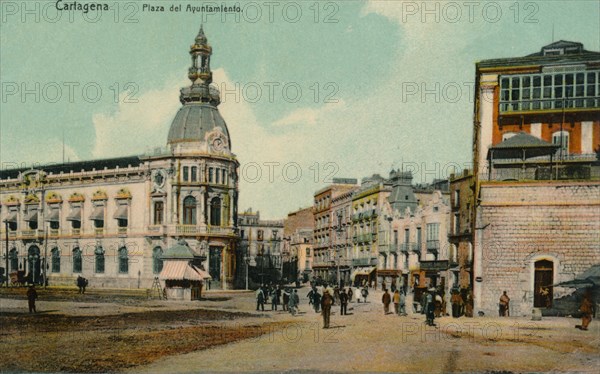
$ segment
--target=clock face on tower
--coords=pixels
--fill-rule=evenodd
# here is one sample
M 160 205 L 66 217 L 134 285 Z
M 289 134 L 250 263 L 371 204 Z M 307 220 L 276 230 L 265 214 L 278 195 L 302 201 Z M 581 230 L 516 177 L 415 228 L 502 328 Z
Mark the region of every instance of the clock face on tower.
M 212 134 L 210 138 L 209 143 L 210 146 L 212 151 L 217 152 L 222 152 L 227 149 L 227 141 L 224 135 L 220 132 L 217 132 Z

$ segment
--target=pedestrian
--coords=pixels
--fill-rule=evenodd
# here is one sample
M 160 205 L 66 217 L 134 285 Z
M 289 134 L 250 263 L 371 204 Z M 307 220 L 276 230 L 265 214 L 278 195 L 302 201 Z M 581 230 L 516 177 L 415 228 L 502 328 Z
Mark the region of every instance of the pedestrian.
M 88 279 L 84 278 L 83 279 L 82 290 L 82 294 L 85 294 L 86 288 L 88 285 Z
M 27 291 L 28 304 L 29 308 L 29 313 L 37 313 L 36 308 L 35 302 L 38 297 L 38 295 L 34 285 L 32 284 Z
M 284 311 L 288 311 L 289 307 L 290 294 L 288 289 L 286 287 L 283 292 L 283 298 L 282 296 L 283 302 L 283 309 Z
M 353 291 L 351 287 L 349 287 L 347 291 L 348 302 L 351 303 L 353 298 Z
M 76 282 L 76 284 L 78 288 L 78 293 L 81 294 L 82 294 L 83 284 L 83 277 L 82 279 L 81 275 L 78 275 Z
M 459 318 L 461 314 L 461 310 L 463 307 L 464 302 L 460 294 L 456 289 L 452 294 L 451 298 L 452 310 L 452 314 L 453 318 Z
M 585 331 L 587 331 L 590 323 L 592 319 L 593 310 L 593 306 L 591 294 L 591 290 L 592 289 L 588 288 L 585 293 L 580 307 L 580 310 L 582 314 L 582 325 L 576 325 L 575 327 Z
M 332 297 L 327 289 L 325 289 L 324 292 L 323 296 L 321 300 L 321 305 L 323 320 L 323 324 L 324 322 L 323 328 L 329 328 L 330 322 L 331 307 L 333 303 L 333 297 Z
M 279 300 L 277 296 L 277 291 L 276 289 L 272 289 L 271 292 L 271 310 L 273 310 L 277 311 L 278 309 Z
M 333 292 L 334 298 L 334 303 L 337 304 L 339 303 L 340 299 L 340 290 L 338 286 L 336 285 Z
M 399 293 L 400 297 L 399 310 L 399 315 L 403 316 L 407 316 L 406 309 L 406 296 L 404 292 L 404 291 L 401 290 Z
M 428 295 L 427 291 L 424 291 L 421 296 L 421 314 L 425 314 L 426 313 L 427 305 L 427 295 Z
M 299 298 L 296 290 L 292 290 L 289 301 L 288 305 L 288 309 L 292 315 L 296 314 L 299 303 Z
M 435 317 L 438 318 L 442 316 L 443 299 L 441 295 L 438 293 L 436 293 L 435 296 L 435 303 L 434 301 L 435 309 Z
M 316 313 L 319 313 L 320 311 L 321 299 L 321 294 L 319 294 L 318 290 L 315 288 L 313 296 L 313 307 Z
M 355 292 L 355 297 L 358 303 L 362 302 L 361 301 L 361 297 L 362 297 L 361 293 L 361 289 L 358 287 L 357 287 L 354 292 Z
M 499 315 L 500 317 L 509 316 L 509 305 L 510 299 L 507 294 L 507 291 L 504 291 L 500 298 L 499 303 Z
M 262 288 L 258 288 L 256 292 L 256 299 L 257 303 L 256 310 L 259 311 L 259 307 L 263 312 L 264 310 L 265 295 Z
M 362 292 L 361 290 L 361 294 L 363 298 L 364 303 L 368 302 L 367 301 L 367 297 L 369 293 L 367 287 L 363 287 Z
M 433 291 L 425 293 L 426 305 L 425 304 L 426 312 L 426 322 L 428 326 L 435 326 L 434 320 L 435 318 L 435 307 Z
M 314 304 L 314 295 L 316 292 L 316 288 L 313 287 L 309 292 L 307 295 L 307 297 L 309 301 L 309 306 Z
M 385 289 L 382 297 L 382 301 L 384 308 L 384 313 L 385 315 L 389 314 L 389 308 L 391 301 L 391 297 L 387 289 Z
M 400 294 L 398 290 L 395 290 L 393 296 L 393 301 L 395 314 L 400 315 L 399 309 L 400 299 Z
M 343 290 L 339 293 L 340 307 L 340 314 L 343 315 L 347 315 L 348 295 L 345 290 Z

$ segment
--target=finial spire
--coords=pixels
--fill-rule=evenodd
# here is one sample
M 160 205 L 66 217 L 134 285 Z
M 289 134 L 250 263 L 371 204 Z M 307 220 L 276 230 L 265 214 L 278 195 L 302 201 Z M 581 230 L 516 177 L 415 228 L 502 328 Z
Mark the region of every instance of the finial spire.
M 210 87 L 212 80 L 212 72 L 210 68 L 210 60 L 212 53 L 212 48 L 208 43 L 207 38 L 203 29 L 203 24 L 201 24 L 200 29 L 195 39 L 194 43 L 190 48 L 190 52 L 192 63 L 188 73 L 188 77 L 191 81 L 192 85 L 181 90 L 180 100 L 182 103 L 193 102 L 199 102 L 210 103 L 217 106 L 220 102 L 219 92 L 214 87 Z

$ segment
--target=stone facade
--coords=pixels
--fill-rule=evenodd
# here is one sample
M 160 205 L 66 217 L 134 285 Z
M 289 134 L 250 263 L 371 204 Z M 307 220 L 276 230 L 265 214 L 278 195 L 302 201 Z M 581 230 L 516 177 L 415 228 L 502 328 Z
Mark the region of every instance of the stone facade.
M 568 289 L 551 288 L 553 284 L 572 279 L 593 265 L 600 262 L 600 182 L 555 182 L 544 183 L 482 184 L 480 196 L 482 200 L 478 214 L 478 225 L 487 226 L 476 232 L 476 275 L 482 277 L 481 282 L 475 282 L 475 308 L 496 315 L 499 297 L 505 289 L 511 298 L 511 312 L 515 315 L 528 315 L 533 307 L 547 307 L 546 300 L 539 300 L 539 287 L 548 288 L 551 293 L 550 301 L 573 291 Z M 546 260 L 551 264 L 550 278 L 542 283 L 536 279 L 536 263 Z

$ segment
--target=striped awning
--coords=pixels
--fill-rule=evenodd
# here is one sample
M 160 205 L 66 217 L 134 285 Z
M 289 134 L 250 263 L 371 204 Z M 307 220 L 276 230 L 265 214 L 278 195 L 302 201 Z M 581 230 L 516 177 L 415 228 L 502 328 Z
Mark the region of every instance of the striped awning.
M 17 211 L 11 211 L 6 219 L 7 222 L 12 223 L 16 223 L 17 221 Z
M 50 209 L 50 212 L 47 218 L 46 217 L 46 221 L 51 222 L 59 222 L 59 210 L 57 209 Z
M 102 206 L 98 206 L 96 207 L 95 207 L 90 217 L 91 220 L 99 221 L 103 221 L 104 219 L 104 207 Z
M 24 219 L 24 221 L 29 222 L 37 222 L 38 220 L 38 213 L 37 209 L 33 209 L 29 211 L 28 211 Z
M 204 272 L 190 264 L 186 261 L 170 261 L 168 260 L 164 262 L 163 268 L 158 277 L 162 280 L 182 280 L 203 281 L 204 278 L 199 271 Z
M 120 205 L 114 215 L 114 219 L 120 219 L 127 220 L 128 218 L 128 209 L 127 205 Z
M 81 209 L 80 207 L 76 207 L 72 209 L 70 213 L 67 217 L 66 220 L 71 221 L 81 221 Z

